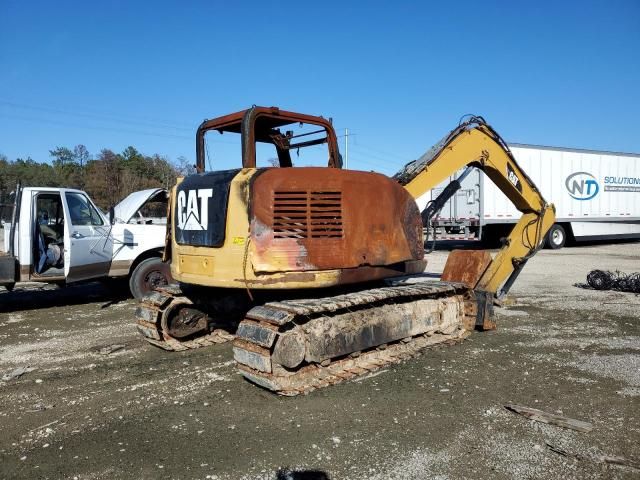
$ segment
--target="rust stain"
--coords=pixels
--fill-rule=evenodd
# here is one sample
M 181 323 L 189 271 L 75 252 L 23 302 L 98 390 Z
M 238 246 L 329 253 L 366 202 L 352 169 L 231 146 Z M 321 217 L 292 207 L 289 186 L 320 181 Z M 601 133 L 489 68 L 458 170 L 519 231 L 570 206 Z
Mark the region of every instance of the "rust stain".
M 254 255 L 252 257 L 254 267 L 256 271 L 266 270 L 277 271 L 308 270 L 317 270 L 319 269 L 309 262 L 309 258 L 304 244 L 298 238 L 279 238 L 278 250 L 272 250 L 271 242 L 263 240 L 274 238 L 274 229 L 270 226 L 266 225 L 256 218 L 252 218 L 251 222 L 252 242 Z M 261 264 L 259 259 L 265 263 Z
M 440 280 L 445 281 L 462 283 L 473 289 L 491 262 L 491 255 L 485 250 L 453 250 L 449 255 Z
M 422 227 L 420 214 L 414 200 L 399 184 L 380 174 L 313 167 L 268 169 L 252 182 L 251 220 L 252 264 L 256 272 L 300 271 L 355 268 L 365 266 L 380 267 L 423 258 Z
M 308 272 L 287 272 L 282 274 L 272 275 L 262 275 L 257 279 L 247 280 L 247 282 L 250 286 L 259 284 L 262 285 L 271 285 L 284 282 L 305 282 L 310 283 L 316 281 L 316 274 Z M 234 281 L 245 283 L 245 279 L 234 279 Z
M 479 330 L 483 331 L 496 329 L 497 327 L 493 314 L 493 304 L 494 296 L 489 292 L 484 292 L 477 290 L 469 290 L 466 294 L 464 300 L 464 311 L 463 324 L 467 330 Z
M 354 269 L 345 269 L 341 271 L 339 279 L 340 284 L 358 283 L 367 281 L 383 279 L 396 276 L 415 274 L 423 272 L 427 263 L 424 259 L 406 262 L 396 265 L 385 267 L 362 267 Z

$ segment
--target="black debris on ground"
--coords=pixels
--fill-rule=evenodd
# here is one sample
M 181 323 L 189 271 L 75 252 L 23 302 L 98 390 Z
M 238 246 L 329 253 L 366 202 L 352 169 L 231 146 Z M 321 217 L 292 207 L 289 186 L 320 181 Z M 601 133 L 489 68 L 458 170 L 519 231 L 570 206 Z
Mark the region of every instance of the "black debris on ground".
M 626 274 L 619 271 L 591 270 L 587 276 L 587 284 L 579 283 L 574 285 L 581 288 L 591 288 L 597 290 L 613 290 L 634 293 L 640 293 L 640 272 Z

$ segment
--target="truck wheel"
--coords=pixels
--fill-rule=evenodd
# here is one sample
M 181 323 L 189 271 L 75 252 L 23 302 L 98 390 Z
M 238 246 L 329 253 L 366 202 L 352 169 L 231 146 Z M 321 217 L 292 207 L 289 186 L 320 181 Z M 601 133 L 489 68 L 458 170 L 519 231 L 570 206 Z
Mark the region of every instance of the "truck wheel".
M 135 299 L 139 300 L 146 295 L 154 290 L 158 287 L 166 285 L 170 283 L 172 279 L 170 271 L 170 267 L 168 263 L 164 263 L 160 258 L 155 257 L 144 260 L 138 264 L 130 276 L 129 283 L 130 290 Z
M 558 224 L 554 224 L 550 229 L 547 234 L 546 241 L 546 246 L 551 249 L 561 249 L 565 245 L 566 239 L 566 233 L 563 227 Z

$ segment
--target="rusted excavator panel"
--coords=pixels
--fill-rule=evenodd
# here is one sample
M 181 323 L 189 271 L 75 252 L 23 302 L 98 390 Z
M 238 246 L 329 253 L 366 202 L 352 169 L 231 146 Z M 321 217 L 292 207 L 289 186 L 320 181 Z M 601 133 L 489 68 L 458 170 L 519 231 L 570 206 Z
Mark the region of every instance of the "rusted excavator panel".
M 491 255 L 485 250 L 453 250 L 449 255 L 440 280 L 444 281 L 461 283 L 473 289 L 491 262 Z
M 423 258 L 422 222 L 415 202 L 400 185 L 379 174 L 320 168 L 276 168 L 260 171 L 254 179 L 251 189 L 251 262 L 255 271 L 260 273 L 357 268 L 361 266 L 387 266 Z

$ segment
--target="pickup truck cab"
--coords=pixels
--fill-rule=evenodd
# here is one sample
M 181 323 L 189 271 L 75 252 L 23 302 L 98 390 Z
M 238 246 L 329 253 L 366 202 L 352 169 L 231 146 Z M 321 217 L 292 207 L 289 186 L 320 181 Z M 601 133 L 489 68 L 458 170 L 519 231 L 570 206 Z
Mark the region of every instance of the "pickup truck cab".
M 71 283 L 89 280 L 128 277 L 131 291 L 135 298 L 140 298 L 153 289 L 170 281 L 169 265 L 161 261 L 166 227 L 166 211 L 167 191 L 159 188 L 134 192 L 113 208 L 109 216 L 104 214 L 84 191 L 74 189 L 56 188 L 24 187 L 17 189 L 11 221 L 4 224 L 4 251 L 0 251 L 0 285 L 10 289 L 18 282 Z

